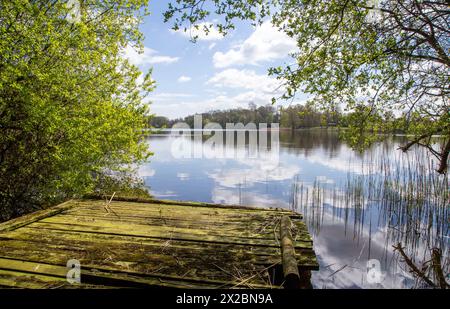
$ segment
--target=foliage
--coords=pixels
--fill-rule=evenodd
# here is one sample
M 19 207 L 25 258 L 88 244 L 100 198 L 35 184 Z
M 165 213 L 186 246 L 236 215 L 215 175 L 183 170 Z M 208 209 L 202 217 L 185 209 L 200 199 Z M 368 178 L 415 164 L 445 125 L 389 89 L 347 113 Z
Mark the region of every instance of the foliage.
M 263 123 L 279 123 L 280 128 L 287 128 L 293 130 L 305 128 L 330 127 L 336 127 L 349 128 L 359 120 L 359 110 L 343 114 L 339 109 L 333 110 L 322 110 L 317 108 L 314 104 L 309 103 L 307 104 L 299 104 L 277 109 L 271 105 L 257 107 L 249 104 L 249 108 L 239 108 L 224 110 L 216 110 L 205 112 L 201 114 L 204 127 L 208 123 L 218 123 L 222 128 L 226 128 L 226 123 L 241 123 L 245 124 L 252 123 L 258 124 Z M 394 117 L 394 115 L 387 113 L 372 113 L 371 117 L 376 118 L 377 122 L 373 121 L 373 126 L 366 128 L 366 132 L 404 134 L 408 129 L 403 117 Z M 186 122 L 192 129 L 194 126 L 194 115 L 190 115 L 185 117 L 171 120 L 165 117 L 157 116 L 152 117 L 150 124 L 156 128 L 171 127 L 178 122 Z M 358 142 L 362 145 L 368 146 L 370 140 L 366 138 L 360 141 L 352 141 L 352 137 L 357 138 L 360 136 L 352 136 L 352 130 L 342 130 L 341 133 L 345 136 L 349 135 L 345 140 L 353 144 Z M 431 121 L 426 122 L 422 119 L 422 125 L 431 125 Z M 374 125 L 379 122 L 384 122 L 384 127 Z M 373 138 L 376 139 L 376 134 L 373 134 Z
M 334 126 L 339 123 L 342 114 L 337 110 L 332 112 L 328 111 L 322 111 L 318 109 L 312 104 L 307 104 L 305 105 L 293 105 L 286 108 L 279 109 L 281 113 L 280 126 L 282 127 L 294 129 L 300 128 L 323 127 Z
M 297 41 L 298 50 L 292 55 L 296 64 L 269 69 L 269 73 L 275 75 L 286 82 L 286 92 L 281 98 L 291 98 L 299 91 L 312 94 L 314 104 L 328 110 L 340 105 L 347 111 L 354 111 L 349 136 L 356 145 L 370 144 L 370 135 L 365 133 L 374 129 L 385 130 L 385 125 L 377 115 L 384 114 L 403 114 L 407 132 L 414 135 L 409 144 L 402 148 L 405 152 L 413 145 L 422 145 L 440 160 L 437 170 L 440 174 L 446 172 L 450 149 L 449 74 L 450 58 L 449 1 L 391 0 L 370 1 L 366 0 L 255 0 L 244 1 L 205 0 L 177 0 L 168 7 L 165 18 L 174 21 L 174 29 L 197 24 L 208 19 L 215 21 L 214 25 L 224 34 L 233 29 L 236 20 L 249 20 L 255 25 L 270 17 L 273 24 Z M 440 134 L 446 138 L 441 147 L 436 150 L 430 142 L 430 136 Z
M 226 128 L 226 123 L 241 123 L 245 125 L 249 123 L 256 123 L 254 124 L 264 123 L 268 124 L 278 122 L 278 114 L 272 105 L 262 106 L 257 108 L 251 104 L 249 104 L 249 108 L 239 108 L 224 110 L 218 110 L 202 113 L 203 127 L 208 123 L 216 123 L 220 124 L 222 128 Z M 170 127 L 177 122 L 185 122 L 192 128 L 194 128 L 194 115 L 190 115 L 183 118 L 173 120 L 168 123 Z
M 168 126 L 169 120 L 167 117 L 161 116 L 154 116 L 149 120 L 149 124 L 151 127 L 158 128 L 164 128 Z
M 142 178 L 136 177 L 134 172 L 128 171 L 123 171 L 121 172 L 117 172 L 110 174 L 102 173 L 96 178 L 94 193 L 100 196 L 111 196 L 115 193 L 114 197 L 127 197 L 150 198 L 152 197 L 146 188 Z
M 64 1 L 44 1 L 10 0 L 0 2 L 0 203 L 3 216 L 12 217 L 34 208 L 53 203 L 65 198 L 84 193 L 92 189 L 95 181 L 94 176 L 106 170 L 121 170 L 128 164 L 145 159 L 149 154 L 145 144 L 139 142 L 144 135 L 142 130 L 148 125 L 147 108 L 142 102 L 143 96 L 154 87 L 149 72 L 142 83 L 137 82 L 140 71 L 125 59 L 122 51 L 128 45 L 141 46 L 142 35 L 138 29 L 138 25 L 145 12 L 141 10 L 148 2 L 143 0 L 114 0 L 102 1 L 86 0 L 80 1 L 80 14 Z

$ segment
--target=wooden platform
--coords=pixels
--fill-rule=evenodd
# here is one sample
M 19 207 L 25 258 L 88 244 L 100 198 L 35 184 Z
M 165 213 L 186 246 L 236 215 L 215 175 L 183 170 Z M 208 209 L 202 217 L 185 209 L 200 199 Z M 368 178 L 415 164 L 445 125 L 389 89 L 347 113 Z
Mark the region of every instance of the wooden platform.
M 309 271 L 319 269 L 312 247 L 312 241 L 300 215 L 286 210 L 155 200 L 114 200 L 107 206 L 106 200 L 72 200 L 57 206 L 0 224 L 0 286 L 26 288 L 67 288 L 154 287 L 195 288 L 276 288 L 284 283 L 280 239 L 280 219 L 290 217 L 292 238 L 302 286 L 307 287 L 309 283 Z M 81 284 L 71 284 L 65 279 L 68 271 L 67 262 L 73 259 L 79 260 L 81 267 Z

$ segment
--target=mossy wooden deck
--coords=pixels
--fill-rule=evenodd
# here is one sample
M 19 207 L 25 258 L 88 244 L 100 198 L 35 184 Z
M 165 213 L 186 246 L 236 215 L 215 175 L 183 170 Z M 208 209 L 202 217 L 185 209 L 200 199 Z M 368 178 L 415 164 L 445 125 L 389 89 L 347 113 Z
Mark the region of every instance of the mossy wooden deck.
M 308 272 L 318 268 L 311 239 L 300 215 L 286 210 L 217 205 L 201 203 L 149 200 L 113 200 L 107 208 L 105 200 L 95 199 L 75 200 L 0 224 L 0 286 L 25 288 L 128 287 L 222 288 L 267 288 L 279 286 L 283 280 L 282 254 L 280 244 L 280 219 L 288 215 L 292 222 L 291 231 L 294 242 L 295 256 L 303 282 L 309 281 Z M 66 281 L 67 261 L 73 259 L 79 260 L 81 264 L 81 285 L 72 285 Z

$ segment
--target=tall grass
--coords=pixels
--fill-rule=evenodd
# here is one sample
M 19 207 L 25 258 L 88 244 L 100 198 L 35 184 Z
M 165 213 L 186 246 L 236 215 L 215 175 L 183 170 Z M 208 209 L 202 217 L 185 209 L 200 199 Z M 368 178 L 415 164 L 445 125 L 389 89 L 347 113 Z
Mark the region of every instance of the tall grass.
M 434 171 L 436 162 L 419 148 L 406 154 L 397 151 L 393 154 L 392 149 L 382 148 L 378 151 L 372 152 L 365 156 L 362 163 L 360 173 L 348 173 L 344 181 L 332 185 L 318 181 L 308 183 L 295 179 L 291 191 L 291 206 L 293 210 L 303 213 L 311 233 L 317 235 L 320 231 L 325 213 L 345 221 L 345 233 L 352 233 L 357 242 L 364 230 L 370 233 L 377 228 L 386 230 L 386 250 L 392 250 L 392 245 L 400 243 L 405 247 L 405 251 L 413 260 L 428 261 L 431 249 L 436 247 L 442 249 L 443 263 L 443 268 L 448 274 L 450 241 L 449 236 L 450 216 L 450 183 L 448 175 L 440 175 Z M 377 220 L 373 223 L 371 216 L 373 212 L 377 213 Z M 369 216 L 366 212 L 372 212 Z

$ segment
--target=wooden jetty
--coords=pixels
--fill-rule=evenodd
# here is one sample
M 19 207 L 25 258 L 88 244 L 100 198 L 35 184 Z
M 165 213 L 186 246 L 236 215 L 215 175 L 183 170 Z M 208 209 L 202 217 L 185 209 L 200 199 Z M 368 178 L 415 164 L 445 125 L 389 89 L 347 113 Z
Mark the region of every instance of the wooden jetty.
M 91 198 L 79 200 L 71 200 L 62 204 L 8 221 L 0 224 L 0 286 L 23 288 L 112 288 L 135 287 L 204 288 L 249 288 L 310 287 L 310 271 L 319 269 L 310 236 L 300 214 L 286 210 L 148 199 L 124 199 L 116 198 L 112 201 Z M 70 260 L 78 260 L 81 267 L 80 283 L 74 282 L 72 267 Z

